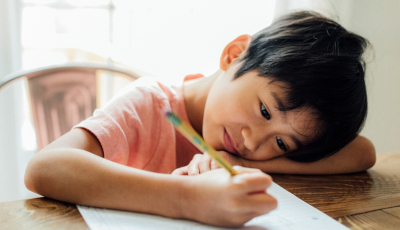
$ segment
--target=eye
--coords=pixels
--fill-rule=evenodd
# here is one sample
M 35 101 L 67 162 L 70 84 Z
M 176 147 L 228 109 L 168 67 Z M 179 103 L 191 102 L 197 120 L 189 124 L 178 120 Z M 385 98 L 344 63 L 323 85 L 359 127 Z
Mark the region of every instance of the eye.
M 280 137 L 276 137 L 277 143 L 279 147 L 280 148 L 286 152 L 287 150 L 287 149 L 284 143 L 281 139 Z
M 270 114 L 269 113 L 265 107 L 261 102 L 260 104 L 260 108 L 262 116 L 266 118 L 268 120 L 272 119 L 271 118 Z

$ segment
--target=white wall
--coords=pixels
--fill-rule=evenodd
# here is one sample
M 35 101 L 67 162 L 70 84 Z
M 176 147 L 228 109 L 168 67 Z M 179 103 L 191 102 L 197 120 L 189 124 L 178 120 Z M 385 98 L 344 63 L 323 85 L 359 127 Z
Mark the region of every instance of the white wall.
M 18 157 L 15 153 L 20 152 L 18 148 L 18 144 L 12 145 L 8 143 L 16 143 L 16 138 L 15 137 L 19 135 L 19 130 L 15 129 L 16 125 L 16 119 L 13 118 L 19 115 L 15 113 L 16 103 L 14 96 L 16 91 L 17 93 L 16 87 L 9 87 L 0 94 L 0 130 L 0 180 L 1 184 L 0 191 L 0 202 L 4 200 L 3 198 L 14 198 L 18 192 L 20 187 L 18 182 L 20 177 L 20 173 L 13 173 L 18 165 Z M 19 30 L 14 28 L 19 28 L 19 12 L 16 12 L 19 7 L 17 1 L 8 0 L 4 1 L 0 1 L 0 77 L 20 68 L 20 55 L 14 54 L 14 51 L 20 52 L 20 43 L 14 38 L 19 38 Z M 16 189 L 8 189 L 11 188 L 18 188 Z
M 26 189 L 23 182 L 23 177 L 28 160 L 32 157 L 34 151 L 25 151 L 21 142 L 22 130 L 22 123 L 24 111 L 21 106 L 24 102 L 20 95 L 23 93 L 23 83 L 20 81 L 2 88 L 0 95 L 0 187 L 0 202 L 31 197 L 37 196 Z M 20 69 L 21 65 L 21 61 L 20 25 L 20 1 L 12 0 L 0 0 L 0 78 L 7 74 Z
M 372 44 L 374 53 L 374 57 L 370 58 L 371 62 L 367 65 L 367 82 L 369 102 L 369 110 L 366 124 L 362 134 L 370 139 L 374 144 L 378 154 L 396 152 L 400 152 L 400 16 L 399 12 L 400 6 L 400 1 L 355 0 L 349 1 L 344 0 L 336 1 L 331 1 L 336 5 L 340 17 L 340 9 L 347 5 L 346 18 L 345 24 L 346 28 L 367 38 Z

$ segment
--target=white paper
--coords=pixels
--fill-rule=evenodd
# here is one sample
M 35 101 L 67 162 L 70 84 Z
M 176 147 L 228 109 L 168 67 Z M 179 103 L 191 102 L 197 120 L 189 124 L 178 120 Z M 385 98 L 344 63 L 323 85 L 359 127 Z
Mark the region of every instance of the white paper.
M 278 201 L 278 208 L 275 210 L 265 215 L 257 217 L 246 223 L 245 226 L 238 229 L 255 230 L 314 230 L 318 230 L 322 229 L 327 230 L 342 230 L 349 229 L 322 212 L 306 203 L 278 185 L 273 183 L 267 192 L 274 196 Z M 89 207 L 77 205 L 80 212 L 91 230 L 139 229 L 142 230 L 152 229 L 177 230 L 194 230 L 229 229 L 210 226 L 189 220 L 178 220 L 154 215 L 131 212 Z

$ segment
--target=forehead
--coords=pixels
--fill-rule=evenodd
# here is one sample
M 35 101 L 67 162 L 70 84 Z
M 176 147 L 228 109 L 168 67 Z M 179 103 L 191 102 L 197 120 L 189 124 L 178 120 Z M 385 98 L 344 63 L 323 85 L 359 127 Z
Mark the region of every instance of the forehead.
M 255 78 L 257 82 L 253 83 L 258 85 L 258 90 L 260 95 L 271 97 L 275 100 L 275 107 L 280 110 L 284 111 L 288 111 L 287 108 L 289 108 L 289 104 L 287 99 L 290 92 L 290 88 L 291 88 L 289 84 L 281 81 L 279 81 L 272 77 L 264 76 L 257 75 L 257 78 Z

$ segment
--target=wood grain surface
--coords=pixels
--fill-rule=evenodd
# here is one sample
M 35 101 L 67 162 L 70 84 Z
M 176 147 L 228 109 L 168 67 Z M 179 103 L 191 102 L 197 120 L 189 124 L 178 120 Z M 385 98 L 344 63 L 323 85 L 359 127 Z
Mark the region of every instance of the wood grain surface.
M 351 229 L 360 230 L 360 229 L 365 230 L 396 230 L 400 229 L 400 219 L 396 218 L 389 214 L 383 211 L 379 210 L 377 211 L 367 212 L 367 213 L 341 217 L 337 219 L 338 221 Z
M 343 175 L 317 176 L 293 175 L 272 175 L 275 182 L 303 200 L 352 229 L 400 229 L 400 153 L 393 154 L 379 155 L 376 165 L 366 172 Z M 33 199 L 0 203 L 0 229 L 85 229 L 89 229 L 75 205 L 44 198 L 37 198 Z
M 400 219 L 400 206 L 398 207 L 396 207 L 385 209 L 383 211 L 392 215 Z M 400 229 L 400 226 L 399 227 Z
M 87 230 L 89 229 L 75 205 L 46 198 L 37 198 L 33 199 L 15 201 L 0 203 L 0 229 L 14 230 L 15 229 L 46 230 L 60 229 L 61 230 L 66 229 Z
M 380 155 L 375 166 L 368 171 L 354 174 L 322 176 L 290 175 L 273 175 L 274 181 L 301 199 L 342 223 L 352 229 L 400 229 L 400 153 Z

